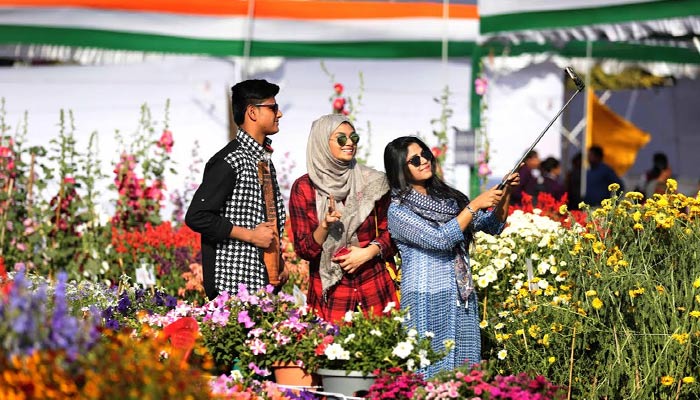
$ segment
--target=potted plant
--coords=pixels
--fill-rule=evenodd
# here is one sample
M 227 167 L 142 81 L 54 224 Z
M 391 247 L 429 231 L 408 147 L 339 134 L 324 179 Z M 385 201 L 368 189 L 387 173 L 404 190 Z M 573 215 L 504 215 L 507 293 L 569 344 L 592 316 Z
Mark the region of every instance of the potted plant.
M 324 323 L 312 313 L 307 306 L 297 304 L 295 298 L 288 294 L 281 292 L 277 295 L 266 293 L 260 299 L 260 310 L 248 309 L 248 324 L 252 326 L 243 342 L 239 346 L 238 357 L 243 370 L 247 370 L 249 375 L 269 376 L 273 372 L 277 383 L 295 385 L 314 386 L 317 382 L 317 378 L 309 372 L 304 361 L 304 355 L 314 351 L 315 341 L 310 336 L 317 330 L 316 325 Z
M 409 314 L 407 310 L 397 310 L 394 303 L 389 303 L 380 316 L 370 312 L 347 312 L 342 322 L 331 328 L 318 325 L 321 331 L 312 336 L 318 343 L 314 351 L 306 361 L 307 366 L 316 371 L 322 377 L 324 390 L 355 396 L 358 390 L 367 390 L 374 381 L 375 371 L 387 371 L 392 368 L 399 368 L 405 371 L 413 371 L 423 368 L 440 359 L 453 347 L 453 343 L 445 343 L 445 352 L 436 352 L 431 345 L 433 334 L 429 332 L 418 333 L 415 329 L 408 329 L 403 325 Z M 346 377 L 358 382 L 345 387 Z
M 243 376 L 263 378 L 271 377 L 277 367 L 294 367 L 298 377 L 306 377 L 309 385 L 313 384 L 311 375 L 306 373 L 302 355 L 313 350 L 314 342 L 305 339 L 317 319 L 305 306 L 298 304 L 296 298 L 283 292 L 274 293 L 274 288 L 270 285 L 251 294 L 244 285 L 239 285 L 237 296 L 231 296 L 224 293 L 205 306 L 206 314 L 202 319 L 201 330 L 205 345 L 213 356 L 220 372 L 227 373 L 236 368 Z M 296 377 L 293 383 L 299 384 Z

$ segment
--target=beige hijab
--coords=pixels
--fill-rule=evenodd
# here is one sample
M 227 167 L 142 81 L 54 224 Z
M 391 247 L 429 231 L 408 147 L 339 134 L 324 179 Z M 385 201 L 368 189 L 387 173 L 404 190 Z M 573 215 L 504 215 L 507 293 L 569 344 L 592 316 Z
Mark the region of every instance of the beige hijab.
M 313 122 L 307 144 L 307 171 L 316 190 L 316 207 L 319 221 L 324 220 L 328 205 L 328 197 L 332 194 L 336 202 L 336 208 L 342 215 L 340 221 L 329 226 L 329 234 L 323 245 L 320 264 L 320 271 L 324 300 L 328 291 L 342 279 L 343 271 L 339 264 L 331 261 L 331 257 L 340 247 L 358 244 L 357 229 L 373 211 L 375 202 L 388 192 L 389 188 L 385 174 L 363 165 L 358 164 L 354 158 L 348 162 L 339 160 L 332 156 L 330 149 L 330 139 L 333 132 L 344 122 L 355 128 L 347 117 L 337 114 L 328 114 Z

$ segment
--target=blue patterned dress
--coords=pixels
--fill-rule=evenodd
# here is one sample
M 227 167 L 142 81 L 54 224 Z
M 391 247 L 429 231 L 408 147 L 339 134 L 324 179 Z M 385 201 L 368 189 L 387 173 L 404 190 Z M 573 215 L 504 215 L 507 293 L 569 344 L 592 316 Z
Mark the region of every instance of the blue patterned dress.
M 393 201 L 388 210 L 388 227 L 392 238 L 398 247 L 401 257 L 402 278 L 401 283 L 401 308 L 409 309 L 410 318 L 407 322 L 408 327 L 414 327 L 422 337 L 427 332 L 434 332 L 433 347 L 438 351 L 444 348 L 443 342 L 447 339 L 455 340 L 455 348 L 443 359 L 419 371 L 428 378 L 443 370 L 451 370 L 466 363 L 477 363 L 481 361 L 481 345 L 477 294 L 472 291 L 466 303 L 460 299 L 456 281 L 455 266 L 456 249 L 465 238 L 455 218 L 439 226 L 424 219 L 408 207 Z M 473 231 L 483 231 L 490 234 L 497 234 L 502 232 L 504 225 L 491 210 L 486 212 L 479 210 L 472 223 Z

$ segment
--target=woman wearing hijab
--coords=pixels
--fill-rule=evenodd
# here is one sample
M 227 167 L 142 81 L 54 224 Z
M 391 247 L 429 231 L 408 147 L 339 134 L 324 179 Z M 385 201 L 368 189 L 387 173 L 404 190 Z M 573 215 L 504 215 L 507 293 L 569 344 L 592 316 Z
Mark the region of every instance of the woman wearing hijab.
M 432 152 L 419 138 L 406 136 L 395 139 L 385 147 L 384 162 L 393 200 L 388 211 L 388 227 L 402 259 L 401 308 L 408 308 L 412 318 L 405 323 L 423 335 L 430 331 L 434 335 L 433 344 L 435 350 L 442 351 L 446 340 L 454 342 L 455 346 L 446 357 L 420 371 L 428 378 L 443 370 L 451 370 L 465 363 L 473 364 L 481 362 L 481 345 L 478 306 L 469 264 L 468 247 L 476 230 L 496 235 L 502 231 L 507 215 L 512 187 L 520 183 L 518 173 L 509 176 L 509 183 L 503 191 L 493 188 L 470 200 L 462 193 L 446 184 L 435 174 L 436 166 Z
M 355 158 L 359 136 L 348 118 L 337 113 L 324 116 L 313 122 L 307 144 L 307 174 L 297 179 L 292 187 L 289 204 L 291 225 L 296 253 L 302 258 L 309 261 L 309 290 L 307 298 L 308 305 L 327 321 L 337 321 L 342 319 L 346 312 L 360 310 L 380 314 L 390 301 L 397 303 L 395 287 L 384 262 L 393 262 L 394 252 L 387 229 L 386 212 L 390 201 L 389 188 L 385 175 L 371 168 L 358 164 Z

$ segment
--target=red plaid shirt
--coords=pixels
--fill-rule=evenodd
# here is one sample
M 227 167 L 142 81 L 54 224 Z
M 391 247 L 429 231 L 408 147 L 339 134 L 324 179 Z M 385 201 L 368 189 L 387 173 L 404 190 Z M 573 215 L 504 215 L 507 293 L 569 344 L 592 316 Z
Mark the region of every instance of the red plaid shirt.
M 396 249 L 391 242 L 387 226 L 387 211 L 390 201 L 390 194 L 388 193 L 375 203 L 375 212 L 370 214 L 357 230 L 357 235 L 360 247 L 366 247 L 374 239 L 382 245 L 382 258 L 374 258 L 363 265 L 353 274 L 345 274 L 340 282 L 329 290 L 326 302 L 322 296 L 322 285 L 319 269 L 322 247 L 313 239 L 313 233 L 319 224 L 316 208 L 316 192 L 308 174 L 297 179 L 292 187 L 289 204 L 290 221 L 293 233 L 295 251 L 302 258 L 309 261 L 310 274 L 309 291 L 307 298 L 308 305 L 317 311 L 318 315 L 329 321 L 339 321 L 347 311 L 356 311 L 360 306 L 362 310 L 372 310 L 376 314 L 381 314 L 388 302 L 395 302 L 398 308 L 395 286 L 386 268 L 385 262 L 389 261 L 394 269 L 393 258 Z M 377 214 L 379 236 L 376 235 L 375 216 Z

